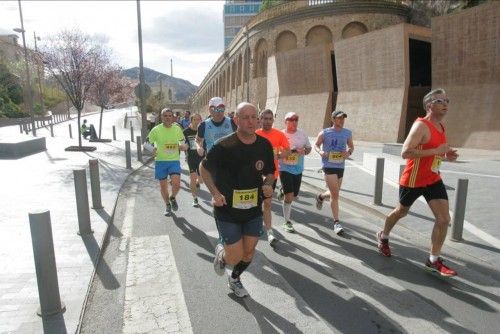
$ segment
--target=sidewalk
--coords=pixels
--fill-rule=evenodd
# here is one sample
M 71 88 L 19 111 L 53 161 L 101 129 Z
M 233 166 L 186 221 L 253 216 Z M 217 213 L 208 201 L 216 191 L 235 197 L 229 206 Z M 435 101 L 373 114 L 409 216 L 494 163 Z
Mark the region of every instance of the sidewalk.
M 50 137 L 50 127 L 38 129 L 36 135 L 46 137 L 46 151 L 16 160 L 0 160 L 0 201 L 3 209 L 0 218 L 0 224 L 2 231 L 0 235 L 0 333 L 76 332 L 88 289 L 109 223 L 111 222 L 118 193 L 123 183 L 132 171 L 143 165 L 137 161 L 135 143 L 131 143 L 132 155 L 132 170 L 125 169 L 125 140 L 130 140 L 130 129 L 123 129 L 123 119 L 126 109 L 108 111 L 104 112 L 102 138 L 112 139 L 112 125 L 116 126 L 117 140 L 109 143 L 93 143 L 83 140 L 82 145 L 96 146 L 97 150 L 93 152 L 66 152 L 63 148 L 78 144 L 77 133 L 77 118 L 54 125 L 54 138 Z M 28 216 L 28 212 L 33 212 L 40 209 L 50 211 L 60 296 L 67 309 L 63 314 L 43 319 L 36 315 L 39 301 Z M 86 168 L 91 222 L 94 234 L 82 237 L 78 235 L 78 222 L 72 169 Z M 99 159 L 101 194 L 103 209 L 93 211 L 88 166 L 89 159 Z M 0 127 L 0 136 L 20 135 L 18 126 Z M 82 116 L 98 128 L 100 114 Z M 73 139 L 69 138 L 68 123 L 72 124 Z M 134 123 L 136 135 L 140 135 L 138 123 Z
M 452 254 L 456 251 L 466 254 L 497 268 L 500 267 L 500 230 L 497 223 L 500 219 L 500 214 L 497 209 L 495 198 L 500 197 L 500 151 L 494 151 L 458 148 L 460 156 L 457 163 L 444 163 L 442 169 L 442 177 L 447 187 L 450 204 L 450 210 L 454 211 L 455 189 L 458 178 L 467 178 L 469 181 L 463 241 L 455 242 L 447 239 L 443 248 L 445 254 Z M 363 167 L 363 153 L 369 153 L 404 164 L 404 160 L 397 156 L 382 154 L 382 143 L 355 142 L 355 151 L 351 159 L 346 162 L 346 169 L 340 194 L 342 201 L 355 206 L 379 221 L 381 228 L 387 214 L 391 212 L 398 201 L 398 184 L 385 178 L 383 187 L 382 206 L 373 205 L 373 198 L 375 178 L 373 171 L 368 170 Z M 408 215 L 399 222 L 395 230 L 402 227 L 420 234 L 430 241 L 430 237 L 434 220 L 432 213 L 422 198 L 415 202 Z M 326 189 L 321 169 L 321 163 L 318 155 L 314 151 L 306 158 L 306 169 L 303 175 L 303 182 L 310 185 L 319 192 Z M 449 238 L 451 229 L 447 232 Z

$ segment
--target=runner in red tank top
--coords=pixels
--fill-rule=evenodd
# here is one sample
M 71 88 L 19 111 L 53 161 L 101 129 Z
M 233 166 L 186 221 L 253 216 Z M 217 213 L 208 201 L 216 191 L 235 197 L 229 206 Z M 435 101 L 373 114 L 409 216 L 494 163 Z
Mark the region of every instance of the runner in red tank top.
M 455 150 L 451 149 L 446 141 L 445 131 L 441 122 L 448 110 L 448 99 L 446 93 L 443 89 L 437 89 L 428 93 L 423 99 L 423 104 L 426 111 L 426 116 L 415 121 L 403 145 L 402 152 L 402 157 L 408 160 L 400 180 L 399 203 L 393 211 L 386 218 L 384 230 L 377 233 L 378 247 L 383 256 L 391 256 L 391 250 L 389 246 L 389 235 L 391 230 L 402 217 L 406 216 L 411 206 L 417 198 L 423 195 L 435 217 L 434 227 L 432 233 L 430 255 L 425 264 L 425 269 L 443 276 L 453 276 L 457 275 L 456 271 L 444 265 L 440 254 L 447 232 L 448 225 L 450 220 L 448 199 L 445 187 L 441 179 L 439 170 L 443 158 L 454 162 L 458 156 Z

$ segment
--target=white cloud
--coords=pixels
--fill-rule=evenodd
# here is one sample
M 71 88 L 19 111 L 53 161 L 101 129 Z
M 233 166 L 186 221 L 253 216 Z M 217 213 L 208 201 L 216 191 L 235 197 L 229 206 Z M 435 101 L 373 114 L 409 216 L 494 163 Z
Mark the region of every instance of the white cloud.
M 185 79 L 195 84 L 199 84 L 223 51 L 223 1 L 141 1 L 141 19 L 143 43 L 144 66 L 170 75 L 170 58 L 173 58 L 174 76 Z M 62 30 L 77 27 L 82 31 L 108 41 L 108 45 L 112 48 L 119 65 L 125 68 L 139 66 L 137 15 L 137 1 L 21 1 L 28 48 L 33 46 L 33 31 L 43 39 Z M 0 1 L 0 34 L 9 34 L 14 33 L 12 29 L 20 26 L 19 14 L 17 1 Z

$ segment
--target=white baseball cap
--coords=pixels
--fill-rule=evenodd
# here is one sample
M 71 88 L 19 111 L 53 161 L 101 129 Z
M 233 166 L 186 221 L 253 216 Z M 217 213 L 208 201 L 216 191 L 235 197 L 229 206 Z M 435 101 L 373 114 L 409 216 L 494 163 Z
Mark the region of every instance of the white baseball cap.
M 298 115 L 294 112 L 289 112 L 285 115 L 284 119 L 287 120 L 291 118 L 298 118 Z
M 223 99 L 220 97 L 212 97 L 209 102 L 208 106 L 210 107 L 214 107 L 225 106 Z

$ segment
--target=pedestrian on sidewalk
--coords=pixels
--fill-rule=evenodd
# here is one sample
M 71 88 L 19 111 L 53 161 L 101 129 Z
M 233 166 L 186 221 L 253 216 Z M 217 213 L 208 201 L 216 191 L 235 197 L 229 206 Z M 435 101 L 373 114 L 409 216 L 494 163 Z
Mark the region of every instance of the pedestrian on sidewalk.
M 258 240 L 263 231 L 262 202 L 264 198 L 271 197 L 275 171 L 272 147 L 270 143 L 264 138 L 255 134 L 258 121 L 258 114 L 255 106 L 247 102 L 242 102 L 237 107 L 235 118 L 237 126 L 236 132 L 217 141 L 200 165 L 201 174 L 209 191 L 213 195 L 214 214 L 218 230 L 225 244 L 217 243 L 215 250 L 214 268 L 217 274 L 222 276 L 226 270 L 228 277 L 228 285 L 237 297 L 246 297 L 248 293 L 241 283 L 240 276 L 250 264 L 253 258 Z M 226 265 L 231 266 L 232 270 L 226 269 Z
M 442 121 L 448 111 L 449 100 L 444 89 L 439 88 L 431 91 L 423 99 L 423 106 L 426 111 L 426 116 L 417 118 L 413 124 L 402 148 L 402 157 L 407 160 L 405 168 L 400 179 L 399 196 L 399 203 L 386 219 L 383 231 L 377 232 L 378 250 L 385 256 L 391 256 L 391 250 L 389 246 L 389 235 L 392 229 L 400 219 L 407 215 L 410 208 L 417 198 L 423 195 L 435 218 L 434 228 L 432 229 L 430 254 L 425 263 L 425 269 L 430 272 L 436 273 L 442 276 L 454 276 L 458 273 L 444 264 L 440 253 L 445 240 L 450 219 L 448 198 L 445 186 L 440 175 L 440 167 L 443 160 L 455 161 L 458 156 L 457 151 L 451 148 L 447 142 L 444 128 Z
M 180 176 L 181 172 L 180 159 L 180 150 L 184 151 L 188 149 L 182 130 L 179 126 L 174 124 L 174 115 L 171 109 L 166 108 L 161 111 L 161 117 L 162 123 L 156 126 L 149 132 L 148 139 L 155 147 L 153 154 L 155 157 L 155 178 L 159 180 L 160 184 L 160 189 L 162 197 L 166 205 L 164 215 L 170 215 L 172 211 L 178 211 L 178 204 L 175 197 L 180 189 Z M 171 180 L 171 192 L 169 195 L 168 186 L 168 179 L 169 175 Z
M 291 216 L 292 203 L 299 194 L 304 166 L 304 156 L 309 154 L 312 148 L 307 134 L 302 130 L 298 128 L 299 116 L 294 112 L 288 112 L 285 116 L 285 120 L 286 128 L 282 130 L 289 141 L 290 147 L 290 154 L 279 160 L 279 172 L 281 184 L 278 199 L 283 201 L 283 211 L 284 221 L 283 228 L 288 232 L 295 232 L 294 228 L 290 218 Z
M 329 190 L 316 196 L 316 205 L 318 209 L 322 209 L 322 203 L 325 198 L 331 197 L 330 205 L 333 217 L 333 227 L 336 234 L 343 234 L 343 228 L 339 219 L 339 196 L 345 168 L 345 159 L 352 154 L 354 147 L 351 130 L 344 128 L 345 119 L 348 115 L 342 111 L 339 110 L 332 112 L 332 126 L 324 129 L 318 134 L 315 144 L 315 150 L 321 156 L 325 182 Z
M 183 132 L 186 139 L 186 144 L 189 145 L 189 149 L 186 151 L 187 159 L 188 166 L 190 175 L 190 188 L 193 198 L 192 207 L 198 207 L 199 203 L 198 204 L 197 192 L 202 182 L 200 175 L 199 169 L 199 165 L 203 157 L 198 154 L 197 149 L 196 138 L 197 130 L 198 126 L 202 120 L 201 115 L 197 114 L 191 114 L 190 117 L 190 122 L 187 128 Z
M 274 115 L 273 111 L 269 109 L 265 109 L 260 113 L 259 117 L 261 128 L 256 130 L 256 134 L 266 138 L 271 144 L 273 148 L 275 170 L 274 177 L 275 179 L 272 186 L 274 192 L 279 174 L 278 160 L 287 157 L 290 152 L 290 146 L 287 138 L 283 132 L 273 127 L 274 119 Z M 263 210 L 263 214 L 264 224 L 267 232 L 268 240 L 271 246 L 274 246 L 278 239 L 274 235 L 272 227 L 272 216 L 271 212 L 272 196 L 271 197 L 264 199 Z

